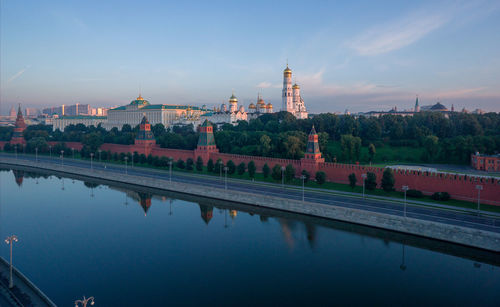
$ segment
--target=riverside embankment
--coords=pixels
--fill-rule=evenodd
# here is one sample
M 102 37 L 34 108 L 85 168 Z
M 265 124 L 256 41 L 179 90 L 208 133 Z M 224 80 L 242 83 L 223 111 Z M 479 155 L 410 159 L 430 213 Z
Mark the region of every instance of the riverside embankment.
M 317 203 L 307 200 L 303 201 L 269 195 L 239 191 L 202 185 L 169 181 L 167 176 L 160 178 L 154 178 L 132 174 L 119 173 L 109 170 L 93 169 L 67 165 L 62 165 L 54 163 L 40 162 L 2 157 L 0 162 L 6 165 L 20 165 L 26 167 L 48 171 L 57 175 L 70 175 L 82 178 L 92 178 L 127 184 L 131 184 L 168 191 L 172 191 L 250 205 L 286 211 L 370 226 L 395 231 L 446 241 L 496 252 L 500 252 L 500 234 L 495 232 L 436 222 L 378 212 L 367 211 L 328 204 Z

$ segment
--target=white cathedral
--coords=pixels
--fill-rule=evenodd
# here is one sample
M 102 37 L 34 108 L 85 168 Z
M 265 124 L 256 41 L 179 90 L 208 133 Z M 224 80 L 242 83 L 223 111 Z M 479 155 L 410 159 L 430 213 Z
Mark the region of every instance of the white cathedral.
M 295 83 L 292 87 L 292 70 L 287 66 L 284 71 L 283 87 L 282 94 L 282 111 L 286 111 L 292 113 L 296 118 L 301 119 L 307 119 L 308 115 L 304 102 L 300 94 L 300 86 Z

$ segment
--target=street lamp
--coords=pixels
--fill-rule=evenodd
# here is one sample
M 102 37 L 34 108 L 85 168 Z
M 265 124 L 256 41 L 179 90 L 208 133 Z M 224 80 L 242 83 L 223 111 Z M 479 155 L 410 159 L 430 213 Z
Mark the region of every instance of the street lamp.
M 49 146 L 49 157 L 51 157 L 51 150 L 52 146 L 50 144 Z
M 128 174 L 127 165 L 128 165 L 127 160 L 128 162 L 128 158 L 126 155 L 124 158 L 126 166 L 125 169 L 125 173 Z
M 100 149 L 98 150 L 99 154 L 99 164 L 101 161 L 101 151 L 103 150 Z
M 90 302 L 90 305 L 94 305 L 94 297 L 92 297 L 86 298 L 84 295 L 83 300 L 76 300 L 75 303 L 75 307 L 78 307 L 80 303 L 82 307 L 86 307 L 88 302 Z
M 173 162 L 171 158 L 168 162 L 169 168 L 169 181 L 171 184 L 172 178 L 172 168 Z
M 406 196 L 407 192 L 409 189 L 410 188 L 406 185 L 404 185 L 403 187 L 402 185 L 402 189 L 404 192 L 404 217 L 406 217 Z
M 94 153 L 90 153 L 90 159 L 91 157 L 90 162 L 91 170 L 93 170 L 93 159 Z
M 367 175 L 368 174 L 365 173 L 361 174 L 361 175 L 363 183 L 363 200 L 365 197 L 365 183 L 367 176 Z
M 283 166 L 282 165 L 281 169 L 282 185 L 283 190 L 284 188 L 284 173 L 286 168 Z
M 35 150 L 35 157 L 36 157 L 35 161 L 38 162 L 38 147 L 36 147 Z
M 480 213 L 480 192 L 483 188 L 483 186 L 481 185 L 476 185 L 476 189 L 478 190 L 478 208 L 477 206 L 478 216 Z
M 72 158 L 74 159 L 75 158 L 74 153 L 74 148 L 71 148 L 72 152 Z
M 225 175 L 225 190 L 227 190 L 227 173 L 229 168 L 226 166 L 224 167 Z
M 10 245 L 10 271 L 9 288 L 13 288 L 13 248 L 13 244 L 14 242 L 18 242 L 18 237 L 15 235 L 11 235 L 5 239 L 5 243 Z
M 17 161 L 17 143 L 15 146 L 15 158 Z
M 61 155 L 61 166 L 64 166 L 63 161 L 64 154 L 64 150 L 62 150 L 60 151 Z
M 302 201 L 304 202 L 305 197 L 304 194 L 305 186 L 305 182 L 306 176 L 305 175 L 301 175 L 300 178 L 301 180 L 302 178 Z

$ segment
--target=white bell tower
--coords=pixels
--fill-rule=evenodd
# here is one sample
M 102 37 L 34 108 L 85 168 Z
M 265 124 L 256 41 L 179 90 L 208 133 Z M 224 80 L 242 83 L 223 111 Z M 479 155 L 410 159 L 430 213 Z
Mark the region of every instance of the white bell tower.
M 288 63 L 287 66 L 285 70 L 284 71 L 283 88 L 282 93 L 282 111 L 287 111 L 293 114 L 295 114 L 295 109 L 293 103 L 292 79 L 292 70 L 288 67 Z

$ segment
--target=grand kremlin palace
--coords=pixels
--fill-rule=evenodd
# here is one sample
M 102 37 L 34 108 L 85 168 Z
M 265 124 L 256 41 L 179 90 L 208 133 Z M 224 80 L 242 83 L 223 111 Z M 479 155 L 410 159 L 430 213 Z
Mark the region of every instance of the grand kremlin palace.
M 124 124 L 128 124 L 134 128 L 141 120 L 145 116 L 148 118 L 149 122 L 153 125 L 161 123 L 166 127 L 170 126 L 173 122 L 182 117 L 187 116 L 200 116 L 208 111 L 195 106 L 175 105 L 157 104 L 153 105 L 139 95 L 137 99 L 132 101 L 129 105 L 117 107 L 108 111 L 107 121 L 105 121 L 102 125 L 106 130 L 110 130 L 115 127 L 121 129 Z

